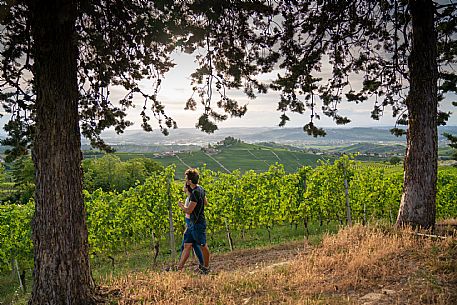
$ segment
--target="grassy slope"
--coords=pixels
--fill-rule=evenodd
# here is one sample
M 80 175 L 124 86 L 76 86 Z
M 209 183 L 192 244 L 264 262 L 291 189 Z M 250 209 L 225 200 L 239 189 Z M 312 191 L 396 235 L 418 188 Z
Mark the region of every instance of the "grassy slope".
M 318 159 L 334 159 L 334 157 L 322 156 L 307 153 L 303 152 L 291 151 L 279 148 L 270 148 L 251 144 L 242 143 L 223 148 L 219 153 L 208 155 L 201 151 L 186 153 L 180 153 L 178 156 L 184 163 L 192 167 L 202 167 L 205 163 L 208 169 L 219 171 L 225 171 L 214 159 L 220 163 L 226 168 L 231 171 L 238 169 L 244 172 L 248 170 L 263 171 L 267 170 L 270 165 L 277 163 L 284 164 L 286 171 L 293 172 L 303 165 L 316 166 Z M 177 168 L 177 173 L 184 172 L 186 166 L 175 156 L 170 156 L 155 159 L 165 165 L 176 164 Z
M 359 143 L 348 145 L 327 149 L 326 151 L 330 152 L 353 153 L 361 152 L 370 153 L 379 153 L 383 154 L 388 153 L 399 153 L 403 154 L 405 151 L 405 146 L 400 144 L 395 144 L 383 145 L 374 143 L 365 142 Z
M 116 153 L 123 161 L 137 157 L 143 157 L 152 158 L 166 166 L 171 164 L 175 164 L 177 168 L 176 173 L 183 173 L 187 167 L 202 167 L 206 164 L 207 168 L 216 171 L 222 171 L 239 169 L 243 172 L 248 170 L 261 171 L 266 171 L 270 165 L 277 163 L 283 164 L 287 172 L 294 172 L 303 165 L 316 166 L 318 160 L 333 160 L 339 157 L 335 155 L 318 155 L 298 150 L 294 150 L 290 149 L 286 146 L 272 143 L 266 143 L 263 145 L 240 143 L 234 145 L 220 148 L 218 153 L 207 154 L 199 150 L 178 153 L 177 156 L 171 156 L 155 157 L 153 152 L 120 152 Z M 363 150 L 364 146 L 356 145 L 343 148 L 338 147 L 329 153 L 354 153 Z M 365 156 L 357 156 L 356 160 L 365 161 L 380 161 L 384 160 L 382 157 Z M 87 151 L 85 157 L 92 157 Z
M 186 273 L 162 272 L 163 261 L 157 267 L 151 267 L 152 253 L 148 245 L 126 253 L 122 251 L 115 256 L 116 268 L 111 267 L 111 262 L 106 258 L 93 259 L 92 264 L 96 281 L 103 286 L 103 291 L 109 291 L 110 304 L 303 304 L 447 304 L 453 304 L 457 297 L 457 241 L 455 237 L 444 240 L 416 237 L 409 231 L 397 231 L 389 227 L 381 226 L 364 227 L 357 225 L 351 228 L 342 228 L 338 234 L 326 235 L 322 238 L 322 227 L 310 226 L 310 238 L 303 243 L 303 229 L 286 226 L 276 228 L 272 245 L 267 241 L 265 232 L 248 232 L 241 243 L 241 236 L 234 236 L 236 250 L 229 253 L 223 235 L 210 237 L 212 256 L 211 264 L 212 272 L 209 276 L 199 276 L 192 271 L 196 260 L 192 258 Z M 17 290 L 18 294 L 0 297 L 0 304 L 25 305 L 30 294 L 23 295 Z M 162 259 L 169 258 L 167 251 L 161 253 Z M 1 286 L 14 284 L 2 279 Z M 162 249 L 166 250 L 167 244 L 165 240 Z M 455 219 L 448 224 L 457 225 Z
M 294 172 L 299 168 L 303 166 L 316 166 L 318 160 L 333 160 L 338 157 L 334 155 L 318 155 L 302 151 L 290 150 L 279 145 L 274 145 L 268 146 L 242 143 L 231 145 L 231 146 L 220 148 L 218 153 L 207 154 L 202 151 L 183 152 L 173 156 L 154 157 L 154 153 L 116 153 L 122 160 L 126 160 L 136 157 L 145 157 L 152 158 L 166 166 L 172 164 L 176 164 L 176 173 L 183 173 L 187 167 L 196 167 L 200 168 L 204 166 L 215 171 L 231 171 L 239 169 L 243 172 L 248 170 L 261 171 L 266 171 L 270 165 L 277 163 L 283 164 L 287 172 Z M 356 158 L 361 161 L 379 161 L 384 159 L 379 157 L 359 156 Z
M 170 263 L 169 239 L 161 239 L 160 244 L 160 252 L 157 259 L 157 263 L 153 265 L 154 252 L 150 242 L 145 241 L 125 250 L 120 244 L 118 253 L 111 254 L 112 260 L 105 255 L 91 256 L 91 262 L 92 274 L 97 284 L 110 282 L 112 280 L 138 272 L 161 271 Z M 273 261 L 277 255 L 283 257 L 292 253 L 295 247 L 290 246 L 289 243 L 294 244 L 298 241 L 302 243 L 305 232 L 303 226 L 293 227 L 285 225 L 273 227 L 271 234 L 271 241 L 269 240 L 267 230 L 263 228 L 252 230 L 246 230 L 243 236 L 240 231 L 233 231 L 232 236 L 235 248 L 239 250 L 233 253 L 250 253 L 259 251 L 267 247 L 274 247 L 279 248 L 276 256 L 272 256 L 270 251 L 267 259 Z M 26 305 L 30 295 L 32 270 L 27 269 L 26 276 L 27 293 L 23 293 L 19 287 L 17 274 L 6 271 L 0 273 L 0 305 Z M 234 261 L 238 264 L 243 264 L 242 260 L 227 252 L 230 250 L 225 232 L 208 232 L 208 243 L 214 257 L 219 258 L 223 265 L 226 259 Z M 337 233 L 337 224 L 332 222 L 322 227 L 315 223 L 310 223 L 308 232 L 310 242 L 316 244 L 320 242 L 324 233 Z M 188 265 L 192 270 L 195 266 L 196 260 L 191 258 Z M 181 236 L 176 236 L 176 248 L 180 248 Z M 250 256 L 250 263 L 256 263 L 260 258 L 254 258 Z M 287 251 L 279 251 L 280 248 Z
M 239 251 L 232 253 L 236 259 L 231 260 L 230 256 L 213 257 L 213 262 L 218 268 L 217 272 L 209 276 L 198 276 L 192 273 L 165 273 L 149 272 L 131 273 L 126 276 L 108 281 L 108 289 L 114 289 L 121 294 L 118 304 L 452 304 L 457 298 L 457 243 L 456 239 L 436 240 L 416 237 L 408 231 L 397 231 L 387 228 L 370 228 L 357 226 L 341 230 L 337 235 L 325 237 L 321 245 L 316 247 L 296 245 L 296 255 L 275 263 L 269 259 L 277 251 L 273 248 L 263 248 L 256 252 L 250 252 L 246 255 Z M 262 257 L 267 259 L 268 266 L 263 265 L 261 260 L 254 264 L 244 263 L 250 257 Z

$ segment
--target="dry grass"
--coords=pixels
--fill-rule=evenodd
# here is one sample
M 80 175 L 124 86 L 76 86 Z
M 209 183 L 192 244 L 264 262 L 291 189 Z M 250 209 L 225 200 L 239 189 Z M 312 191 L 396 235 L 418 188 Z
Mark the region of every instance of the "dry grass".
M 240 268 L 235 264 L 217 273 L 209 276 L 200 276 L 190 273 L 164 272 L 135 273 L 119 279 L 113 279 L 107 284 L 110 289 L 118 289 L 120 293 L 119 304 L 368 304 L 457 304 L 457 243 L 456 239 L 436 240 L 419 238 L 407 231 L 397 231 L 385 229 L 355 226 L 340 231 L 337 235 L 325 237 L 321 246 L 300 253 L 286 263 L 277 264 L 267 268 L 256 269 L 241 264 Z M 228 260 L 228 256 L 221 256 L 222 261 Z M 269 255 L 266 248 L 264 254 Z M 215 262 L 220 258 L 214 257 Z
M 446 225 L 457 226 L 457 219 L 453 218 L 449 218 L 449 219 L 442 220 L 438 222 L 438 225 Z
M 436 225 L 436 234 L 441 235 L 452 235 L 456 237 L 457 237 L 457 219 L 453 218 L 452 219 L 448 219 L 439 221 Z

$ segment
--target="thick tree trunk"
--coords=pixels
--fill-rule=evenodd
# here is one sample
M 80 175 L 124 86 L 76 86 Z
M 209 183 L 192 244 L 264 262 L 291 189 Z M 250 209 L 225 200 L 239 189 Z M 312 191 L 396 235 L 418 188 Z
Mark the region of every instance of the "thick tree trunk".
M 435 222 L 436 206 L 437 152 L 437 127 L 436 123 L 437 111 L 437 47 L 436 34 L 434 26 L 434 9 L 432 0 L 410 0 L 410 6 L 412 21 L 412 51 L 409 59 L 410 81 L 410 89 L 407 101 L 407 105 L 409 116 L 409 124 L 407 136 L 407 146 L 404 169 L 404 188 L 399 213 L 397 219 L 397 226 L 410 225 L 414 227 L 433 228 Z
M 35 305 L 42 304 L 55 305 L 70 304 L 94 304 L 94 283 L 91 276 L 88 254 L 88 237 L 82 191 L 82 180 L 77 79 L 77 52 L 75 25 L 77 5 L 75 1 L 68 0 L 33 1 L 30 8 L 32 32 L 34 44 L 34 74 L 36 87 L 36 132 L 33 144 L 33 157 L 36 168 L 36 207 L 33 222 L 34 266 L 34 279 L 32 295 L 29 304 Z

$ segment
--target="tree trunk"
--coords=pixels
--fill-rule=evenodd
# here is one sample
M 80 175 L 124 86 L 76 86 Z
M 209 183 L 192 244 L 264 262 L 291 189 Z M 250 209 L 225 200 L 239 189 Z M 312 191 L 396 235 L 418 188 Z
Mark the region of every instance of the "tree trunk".
M 407 147 L 404 168 L 404 188 L 399 213 L 397 219 L 397 226 L 409 225 L 413 227 L 433 228 L 435 222 L 436 208 L 437 150 L 437 73 L 437 47 L 436 34 L 434 26 L 434 8 L 432 0 L 409 1 L 412 20 L 412 48 L 409 60 L 410 80 L 410 89 L 407 101 L 407 105 L 409 117 L 409 125 L 407 135 Z
M 36 168 L 36 204 L 33 222 L 34 264 L 34 280 L 32 294 L 29 304 L 33 305 L 44 304 L 52 305 L 73 304 L 95 304 L 95 285 L 91 276 L 88 253 L 88 237 L 82 191 L 82 179 L 79 120 L 78 108 L 77 69 L 78 52 L 76 43 L 75 26 L 77 7 L 76 1 L 64 0 L 33 1 L 30 8 L 32 33 L 34 44 L 34 72 L 36 96 L 36 130 L 33 146 L 33 158 Z

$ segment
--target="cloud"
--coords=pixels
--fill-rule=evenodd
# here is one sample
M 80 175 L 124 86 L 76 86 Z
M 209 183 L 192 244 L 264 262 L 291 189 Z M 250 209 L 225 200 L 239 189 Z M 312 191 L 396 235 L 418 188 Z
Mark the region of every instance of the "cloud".
M 177 53 L 172 56 L 177 65 L 167 73 L 162 81 L 158 95 L 158 99 L 164 103 L 166 112 L 177 121 L 179 127 L 194 127 L 203 110 L 198 96 L 193 96 L 197 101 L 197 111 L 184 111 L 185 103 L 193 94 L 190 75 L 196 67 L 193 55 Z M 271 90 L 266 94 L 260 94 L 254 99 L 249 99 L 242 90 L 228 90 L 227 96 L 236 100 L 242 105 L 247 103 L 248 111 L 243 118 L 230 118 L 226 121 L 219 124 L 220 128 L 229 127 L 248 127 L 252 126 L 271 127 L 279 125 L 280 112 L 276 111 L 280 94 Z M 385 110 L 385 114 L 378 122 L 370 118 L 374 100 L 371 99 L 363 103 L 358 104 L 342 101 L 338 107 L 340 114 L 348 117 L 353 121 L 347 127 L 366 126 L 392 126 L 396 123 L 389 106 Z M 141 120 L 140 113 L 144 104 L 144 99 L 137 97 L 134 102 L 138 107 L 128 110 L 128 119 L 137 123 L 132 128 L 139 128 Z M 286 126 L 291 127 L 302 126 L 309 122 L 309 110 L 304 115 L 287 113 L 290 119 Z M 449 95 L 441 104 L 441 110 L 446 111 L 457 111 L 457 108 L 451 105 L 451 101 L 457 100 L 456 95 Z M 278 69 L 258 77 L 265 82 L 269 82 L 284 71 Z M 333 127 L 337 126 L 332 120 L 321 114 L 321 120 L 315 121 L 318 126 Z M 319 76 L 326 80 L 330 77 L 331 67 L 324 64 Z M 111 92 L 112 98 L 121 98 L 126 94 L 121 89 L 112 87 Z M 152 94 L 153 91 L 152 81 L 143 80 L 140 87 Z M 362 77 L 354 75 L 352 84 L 354 89 L 361 87 Z M 457 116 L 452 115 L 447 125 L 457 125 Z M 218 94 L 214 93 L 214 105 L 218 98 Z M 316 110 L 320 110 L 321 105 L 317 105 Z

